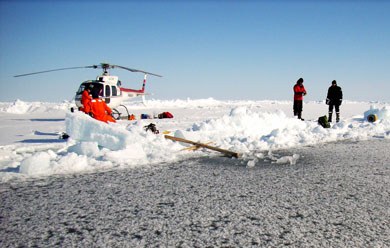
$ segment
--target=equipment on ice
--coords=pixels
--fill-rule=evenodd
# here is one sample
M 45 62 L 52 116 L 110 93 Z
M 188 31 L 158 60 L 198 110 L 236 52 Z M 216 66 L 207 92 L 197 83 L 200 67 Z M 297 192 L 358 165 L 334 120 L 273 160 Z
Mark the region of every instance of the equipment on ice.
M 201 147 L 216 151 L 220 152 L 230 157 L 240 158 L 240 154 L 236 152 L 234 152 L 216 147 L 206 144 L 189 140 L 183 138 L 171 136 L 169 135 L 164 135 L 165 138 L 168 139 L 175 141 L 182 142 L 186 143 L 191 144 L 197 147 Z
M 374 122 L 378 120 L 378 116 L 375 114 L 371 114 L 367 116 L 367 120 L 370 122 Z
M 145 126 L 144 127 L 144 128 L 146 132 L 149 131 L 153 132 L 155 134 L 159 134 L 159 130 L 157 130 L 157 128 L 155 124 L 151 123 L 149 125 Z
M 325 128 L 330 128 L 330 122 L 329 124 L 328 119 L 326 115 L 322 116 L 318 118 L 318 124 Z

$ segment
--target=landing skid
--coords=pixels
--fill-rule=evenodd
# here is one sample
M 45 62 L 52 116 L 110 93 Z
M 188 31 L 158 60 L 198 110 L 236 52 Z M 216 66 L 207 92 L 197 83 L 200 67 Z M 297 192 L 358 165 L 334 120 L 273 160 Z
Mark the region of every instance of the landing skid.
M 130 116 L 129 112 L 126 106 L 124 105 L 120 105 L 117 107 L 122 107 L 126 110 L 127 116 L 120 116 L 123 114 L 117 109 L 113 109 L 112 114 L 111 114 L 113 118 L 117 120 L 124 119 L 128 120 Z

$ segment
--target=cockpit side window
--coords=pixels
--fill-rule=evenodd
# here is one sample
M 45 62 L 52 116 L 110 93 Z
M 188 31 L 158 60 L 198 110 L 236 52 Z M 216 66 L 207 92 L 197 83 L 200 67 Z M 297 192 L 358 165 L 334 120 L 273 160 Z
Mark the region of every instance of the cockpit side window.
M 118 89 L 114 86 L 111 86 L 112 92 L 112 96 L 117 96 L 118 95 L 117 90 Z

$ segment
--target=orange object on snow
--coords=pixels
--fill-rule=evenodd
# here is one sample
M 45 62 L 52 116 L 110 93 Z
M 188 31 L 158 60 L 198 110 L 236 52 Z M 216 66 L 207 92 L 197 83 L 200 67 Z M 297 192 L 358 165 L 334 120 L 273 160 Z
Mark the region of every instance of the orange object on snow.
M 90 113 L 92 113 L 92 117 L 100 121 L 106 122 L 116 122 L 116 121 L 111 115 L 112 111 L 102 99 L 92 99 L 90 103 Z

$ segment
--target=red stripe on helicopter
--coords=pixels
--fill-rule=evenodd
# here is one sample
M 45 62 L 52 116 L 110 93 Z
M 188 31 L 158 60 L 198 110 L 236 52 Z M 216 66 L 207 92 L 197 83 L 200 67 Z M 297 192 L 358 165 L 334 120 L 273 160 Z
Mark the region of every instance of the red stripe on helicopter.
M 143 89 L 139 90 L 130 89 L 126 88 L 122 88 L 121 86 L 120 90 L 121 88 L 121 91 L 125 92 L 140 93 L 144 93 L 144 86 Z

